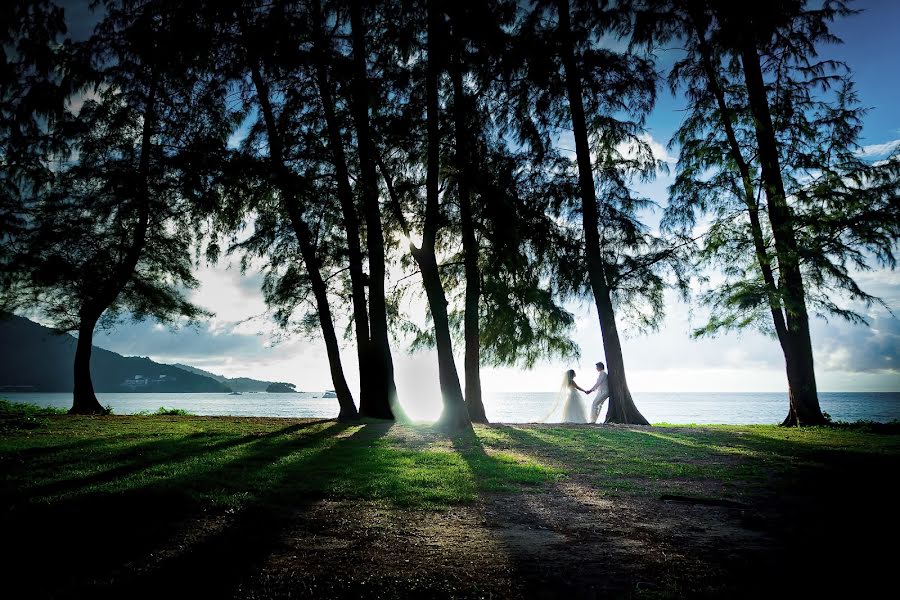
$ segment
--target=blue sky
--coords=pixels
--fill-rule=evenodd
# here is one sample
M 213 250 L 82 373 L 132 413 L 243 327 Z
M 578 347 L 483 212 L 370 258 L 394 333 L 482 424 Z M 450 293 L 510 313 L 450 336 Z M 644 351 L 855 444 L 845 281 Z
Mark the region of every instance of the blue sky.
M 257 277 L 241 277 L 235 267 L 224 264 L 214 267 L 204 266 L 197 271 L 202 284 L 193 299 L 217 313 L 216 317 L 198 327 L 174 332 L 151 323 L 126 324 L 96 337 L 95 344 L 127 355 L 148 355 L 161 362 L 183 362 L 224 374 L 290 381 L 307 391 L 331 388 L 323 345 L 318 341 L 278 334 L 265 315 Z M 635 335 L 626 328 L 624 348 L 630 386 L 637 391 L 781 391 L 786 389 L 782 357 L 776 341 L 753 332 L 735 333 L 713 339 L 693 340 L 688 335 L 698 316 L 672 294 L 667 307 L 668 316 L 657 334 Z M 862 105 L 871 109 L 865 119 L 862 144 L 868 147 L 873 158 L 900 140 L 900 112 L 897 100 L 900 89 L 900 34 L 900 1 L 870 0 L 853 4 L 865 12 L 836 23 L 833 30 L 846 44 L 821 48 L 822 56 L 846 61 L 853 69 Z M 900 390 L 900 321 L 882 308 L 866 309 L 872 328 L 818 320 L 812 325 L 819 385 L 823 391 Z M 572 364 L 544 363 L 527 372 L 511 369 L 483 371 L 484 388 L 493 391 L 553 391 L 564 368 L 573 367 L 587 379 L 594 362 L 603 359 L 599 328 L 593 307 L 586 302 L 569 306 L 578 318 L 577 338 L 583 357 Z M 431 352 L 408 355 L 401 341 L 393 347 L 401 398 L 416 398 L 433 407 L 438 396 L 436 358 Z M 663 89 L 648 123 L 648 130 L 661 153 L 680 121 L 685 101 Z M 860 275 L 864 289 L 883 297 L 894 310 L 900 309 L 900 275 L 895 272 L 876 271 Z M 68 2 L 72 16 L 71 33 L 80 38 L 93 18 L 85 8 L 88 2 Z M 640 190 L 663 205 L 670 178 L 664 176 Z M 352 384 L 356 383 L 355 353 L 349 345 L 343 351 L 344 366 Z M 672 60 L 672 53 L 661 52 L 659 69 L 665 69 Z

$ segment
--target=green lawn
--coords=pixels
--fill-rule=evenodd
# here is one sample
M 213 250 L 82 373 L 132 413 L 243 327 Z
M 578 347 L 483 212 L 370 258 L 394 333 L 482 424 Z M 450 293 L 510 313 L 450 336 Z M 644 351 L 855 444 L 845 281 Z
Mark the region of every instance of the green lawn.
M 165 548 L 193 522 L 212 528 L 220 515 L 246 515 L 202 560 L 218 569 L 229 560 L 220 553 L 236 545 L 268 557 L 298 512 L 321 502 L 339 503 L 350 511 L 361 502 L 402 523 L 427 514 L 429 520 L 452 519 L 457 506 L 469 515 L 459 526 L 467 529 L 486 522 L 478 511 L 507 511 L 508 501 L 532 511 L 523 517 L 526 530 L 555 529 L 572 540 L 588 539 L 568 529 L 591 504 L 577 505 L 550 525 L 539 520 L 540 510 L 576 488 L 625 509 L 637 532 L 655 513 L 672 515 L 671 501 L 741 508 L 740 514 L 715 516 L 718 525 L 760 527 L 779 540 L 786 522 L 791 536 L 807 530 L 819 537 L 819 523 L 836 511 L 864 514 L 889 510 L 881 491 L 884 477 L 893 479 L 900 461 L 900 439 L 896 425 L 789 429 L 772 426 L 693 426 L 618 427 L 519 425 L 476 426 L 474 435 L 447 436 L 427 425 L 403 425 L 380 422 L 344 423 L 322 420 L 213 417 L 161 414 L 126 416 L 77 417 L 0 401 L 0 522 L 15 557 L 2 559 L 25 577 L 37 577 L 40 561 L 67 566 L 41 585 L 48 596 L 90 593 L 101 579 L 115 597 L 123 573 L 138 582 L 139 565 Z M 677 549 L 694 561 L 698 578 L 709 577 L 709 541 L 680 541 L 698 546 Z M 669 544 L 698 523 L 694 514 L 683 513 L 671 533 L 660 534 L 654 543 Z M 823 535 L 826 544 L 858 543 L 856 530 L 850 527 Z M 593 534 L 593 553 L 614 530 L 614 520 Z M 360 590 L 351 586 L 341 594 L 356 595 Z M 79 556 L 86 539 L 91 552 Z M 443 564 L 433 557 L 422 564 Z M 817 502 L 812 513 L 802 507 Z
M 429 439 L 413 443 L 384 423 L 347 424 L 321 420 L 250 419 L 144 415 L 140 416 L 71 417 L 33 410 L 23 411 L 7 405 L 0 441 L 0 461 L 5 500 L 15 503 L 52 503 L 93 494 L 148 492 L 178 494 L 203 505 L 239 508 L 250 503 L 288 502 L 303 497 L 361 498 L 382 500 L 395 505 L 417 507 L 442 506 L 473 501 L 479 492 L 510 490 L 513 486 L 542 484 L 559 477 L 561 471 L 514 452 L 482 446 L 480 437 L 436 439 L 427 427 L 408 427 L 414 433 L 424 432 Z
M 670 489 L 688 493 L 704 490 L 742 496 L 766 486 L 771 477 L 800 467 L 817 468 L 832 459 L 858 455 L 897 455 L 900 451 L 900 436 L 872 434 L 866 427 L 789 429 L 773 426 L 673 426 L 646 428 L 567 427 L 514 425 L 476 426 L 474 436 L 445 437 L 426 425 L 348 424 L 333 421 L 148 415 L 133 416 L 71 417 L 45 410 L 4 403 L 0 407 L 0 461 L 5 503 L 48 503 L 97 494 L 150 492 L 182 495 L 202 505 L 237 508 L 257 502 L 287 502 L 300 497 L 366 498 L 406 507 L 438 507 L 471 502 L 482 492 L 525 491 L 571 477 L 586 481 L 601 492 L 651 494 Z

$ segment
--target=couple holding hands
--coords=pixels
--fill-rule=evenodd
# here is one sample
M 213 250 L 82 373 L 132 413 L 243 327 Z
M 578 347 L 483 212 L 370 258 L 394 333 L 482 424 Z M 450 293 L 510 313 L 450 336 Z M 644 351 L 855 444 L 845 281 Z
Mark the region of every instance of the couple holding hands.
M 608 378 L 604 363 L 598 362 L 596 366 L 598 376 L 594 385 L 588 389 L 583 389 L 574 381 L 575 371 L 571 369 L 566 371 L 556 404 L 547 416 L 541 421 L 546 422 L 577 423 L 592 423 L 596 422 L 603 404 L 609 397 Z M 585 407 L 578 392 L 589 394 L 597 391 L 591 406 L 590 420 L 586 416 Z M 557 420 L 551 420 L 560 405 L 562 405 L 561 417 Z

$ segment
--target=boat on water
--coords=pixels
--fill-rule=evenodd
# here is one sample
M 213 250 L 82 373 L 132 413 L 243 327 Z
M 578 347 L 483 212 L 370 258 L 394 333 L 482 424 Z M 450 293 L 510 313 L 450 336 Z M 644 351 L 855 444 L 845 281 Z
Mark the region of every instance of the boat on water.
M 322 398 L 337 398 L 337 396 L 334 390 L 328 390 L 323 394 Z
M 230 395 L 242 395 L 242 393 L 240 392 L 234 391 L 229 394 Z

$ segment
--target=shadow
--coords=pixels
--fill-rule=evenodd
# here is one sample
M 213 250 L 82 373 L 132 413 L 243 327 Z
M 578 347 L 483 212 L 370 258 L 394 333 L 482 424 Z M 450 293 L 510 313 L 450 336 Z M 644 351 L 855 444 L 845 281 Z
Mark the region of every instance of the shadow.
M 109 445 L 109 440 L 105 439 L 95 439 L 84 439 L 64 444 L 50 444 L 43 446 L 13 450 L 3 453 L 2 457 L 5 464 L 14 464 L 18 463 L 21 467 L 26 467 L 25 462 L 37 458 L 48 455 L 78 450 L 84 450 L 103 447 Z
M 294 425 L 265 434 L 251 434 L 232 439 L 213 442 L 213 438 L 230 437 L 221 433 L 196 433 L 180 438 L 168 438 L 131 446 L 127 452 L 109 452 L 110 458 L 122 463 L 112 468 L 79 478 L 54 481 L 25 489 L 23 495 L 26 501 L 63 492 L 73 492 L 81 488 L 105 483 L 136 474 L 161 463 L 170 465 L 189 460 L 200 454 L 224 450 L 263 440 L 287 435 L 325 422 L 325 419 Z
M 329 429 L 329 444 L 318 452 L 293 458 L 290 453 L 283 454 L 286 458 L 278 463 L 267 490 L 258 496 L 224 527 L 194 544 L 188 549 L 136 576 L 117 581 L 106 589 L 90 589 L 100 597 L 157 598 L 170 592 L 173 582 L 178 582 L 179 595 L 202 597 L 231 597 L 241 585 L 250 583 L 267 559 L 281 548 L 283 537 L 316 500 L 322 497 L 322 490 L 339 475 L 340 467 L 348 460 L 364 460 L 365 449 L 386 433 L 391 425 L 339 423 Z M 271 581 L 265 582 L 253 581 L 253 588 L 279 586 Z M 302 576 L 291 580 L 290 585 L 297 585 Z M 359 427 L 349 435 L 342 435 L 346 430 Z
M 209 500 L 197 493 L 211 489 L 227 498 L 229 494 L 244 494 L 251 506 L 260 503 L 265 484 L 256 475 L 261 473 L 270 478 L 269 485 L 278 484 L 277 463 L 294 453 L 315 455 L 319 445 L 326 445 L 349 426 L 345 424 L 324 421 L 300 424 L 265 434 L 225 440 L 210 447 L 199 444 L 192 448 L 190 444 L 201 436 L 189 436 L 178 448 L 178 456 L 185 460 L 193 455 L 197 459 L 187 465 L 161 464 L 155 468 L 174 468 L 170 476 L 165 472 L 155 477 L 140 477 L 130 486 L 121 491 L 93 491 L 47 504 L 17 503 L 0 517 L 0 526 L 4 530 L 3 563 L 12 576 L 7 583 L 8 589 L 23 591 L 27 597 L 81 597 L 102 592 L 119 597 L 118 589 L 159 556 L 173 552 L 172 541 L 190 542 L 184 536 L 186 530 L 227 513 L 224 508 L 210 510 Z M 243 453 L 233 458 L 223 453 L 243 446 Z M 157 592 L 162 593 L 162 583 L 158 581 Z M 143 595 L 136 587 L 133 594 Z
M 803 440 L 784 440 L 773 443 L 769 437 L 753 433 L 743 436 L 743 444 L 748 448 L 773 446 L 778 457 L 767 460 L 771 474 L 769 490 L 759 498 L 757 506 L 768 522 L 762 523 L 781 547 L 780 562 L 773 568 L 796 589 L 801 588 L 806 593 L 828 596 L 849 595 L 860 597 L 876 597 L 882 593 L 879 582 L 896 567 L 895 553 L 887 549 L 900 535 L 900 522 L 896 515 L 897 503 L 889 482 L 900 469 L 900 437 L 881 431 L 866 437 L 867 444 L 892 444 L 893 452 L 889 446 L 874 447 L 824 448 Z M 788 560 L 792 566 L 792 574 L 782 572 Z M 823 428 L 822 435 L 828 435 L 828 428 Z M 760 456 L 753 459 L 763 462 L 764 458 Z
M 494 537 L 503 547 L 515 570 L 512 578 L 518 583 L 522 596 L 530 598 L 599 598 L 632 596 L 636 580 L 634 563 L 609 564 L 595 552 L 599 544 L 608 548 L 606 554 L 626 555 L 629 549 L 621 545 L 619 538 L 597 539 L 594 525 L 601 516 L 598 507 L 575 497 L 557 483 L 549 488 L 537 488 L 515 495 L 482 493 L 486 521 Z M 498 462 L 484 447 L 477 434 L 466 433 L 452 438 L 453 447 L 468 465 L 478 480 L 490 477 Z M 518 451 L 532 450 L 533 446 L 524 444 L 522 439 L 512 436 L 517 441 L 512 448 Z M 513 429 L 505 426 L 489 426 L 493 430 Z
M 900 467 L 899 442 L 882 435 L 854 440 L 847 437 L 828 439 L 829 432 L 701 429 L 644 429 L 528 428 L 497 426 L 507 445 L 565 469 L 576 479 L 599 490 L 633 481 L 636 494 L 629 500 L 613 498 L 615 503 L 637 502 L 650 522 L 674 519 L 680 524 L 671 537 L 676 552 L 689 552 L 695 563 L 708 565 L 706 589 L 738 597 L 750 597 L 774 588 L 787 594 L 820 595 L 874 593 L 881 578 L 892 569 L 892 554 L 883 548 L 900 534 L 893 495 L 881 489 L 886 479 Z M 679 550 L 676 540 L 693 529 L 705 529 L 713 524 L 733 538 L 744 536 L 752 542 L 744 547 L 715 537 Z M 665 492 L 674 481 L 691 495 Z M 670 578 L 677 583 L 683 574 L 677 572 Z M 635 530 L 643 525 L 634 521 Z
M 499 596 L 555 597 L 702 596 L 749 597 L 773 588 L 822 592 L 881 581 L 876 572 L 889 573 L 891 553 L 877 549 L 877 537 L 890 542 L 897 533 L 891 493 L 876 493 L 899 465 L 894 442 L 883 435 L 884 453 L 833 444 L 823 449 L 801 434 L 773 440 L 767 431 L 745 431 L 521 426 L 477 426 L 475 433 L 447 437 L 428 427 L 394 429 L 390 422 L 317 422 L 297 424 L 261 434 L 197 433 L 129 444 L 126 448 L 73 446 L 70 454 L 98 471 L 85 476 L 2 490 L 14 501 L 0 507 L 5 590 L 13 597 L 262 597 L 457 596 L 495 593 L 484 577 L 469 577 L 467 569 L 499 574 Z M 748 494 L 733 503 L 680 492 L 666 486 L 677 479 L 687 491 L 736 473 Z M 477 564 L 465 553 L 483 542 L 498 551 L 497 563 L 508 557 L 512 571 Z M 570 477 L 549 485 L 516 456 L 564 469 Z M 866 580 L 797 577 L 797 573 L 845 573 L 849 567 Z M 640 493 L 606 494 L 614 484 L 647 481 Z M 402 568 L 405 557 L 419 563 L 415 581 Z M 721 528 L 708 537 L 693 533 L 713 523 Z M 477 534 L 452 537 L 462 527 Z M 746 546 L 746 535 L 756 536 L 757 546 Z

